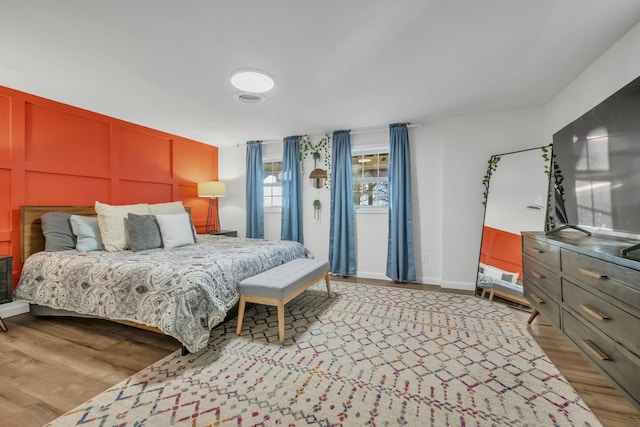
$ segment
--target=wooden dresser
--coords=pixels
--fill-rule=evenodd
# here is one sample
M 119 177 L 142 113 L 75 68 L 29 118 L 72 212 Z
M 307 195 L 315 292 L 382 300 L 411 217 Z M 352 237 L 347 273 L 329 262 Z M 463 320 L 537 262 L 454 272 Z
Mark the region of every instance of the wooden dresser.
M 523 251 L 524 295 L 534 308 L 529 323 L 540 313 L 546 317 L 556 326 L 608 377 L 629 397 L 634 404 L 640 407 L 640 251 L 633 252 L 634 259 L 621 257 L 619 251 L 638 242 L 627 239 L 601 235 L 588 236 L 578 231 L 566 230 L 547 237 L 543 232 L 523 232 Z

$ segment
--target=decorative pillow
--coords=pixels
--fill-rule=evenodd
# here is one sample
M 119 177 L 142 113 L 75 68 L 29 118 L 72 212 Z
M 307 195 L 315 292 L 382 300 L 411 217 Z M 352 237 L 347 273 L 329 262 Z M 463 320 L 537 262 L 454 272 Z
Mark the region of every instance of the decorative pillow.
M 128 216 L 127 227 L 131 249 L 131 250 L 136 251 L 158 248 L 162 247 L 162 241 L 160 229 L 157 221 L 155 215 L 137 215 L 129 212 Z
M 195 243 L 193 232 L 193 228 L 190 216 L 188 213 L 178 214 L 156 215 L 157 222 L 158 222 L 164 247 L 168 249 Z
M 41 226 L 45 239 L 45 251 L 59 251 L 75 249 L 76 245 L 76 237 L 73 232 L 70 221 L 71 214 L 60 212 L 49 212 L 41 216 Z
M 153 204 L 148 204 L 149 210 L 149 214 L 155 215 L 162 214 L 177 214 L 184 213 L 185 211 L 182 201 L 176 201 L 174 202 L 161 203 Z
M 484 273 L 486 277 L 495 280 L 500 280 L 512 283 L 517 283 L 519 273 L 515 272 L 508 272 L 500 269 L 496 267 L 485 265 L 484 268 Z
M 112 252 L 124 250 L 129 248 L 128 235 L 126 231 L 125 219 L 127 218 L 128 213 L 132 213 L 140 215 L 149 214 L 149 209 L 147 204 L 124 205 L 109 205 L 95 201 L 95 209 L 98 215 L 98 222 L 103 243 L 106 250 Z
M 86 216 L 70 215 L 70 221 L 73 232 L 77 237 L 76 249 L 81 252 L 95 251 L 104 249 L 104 248 L 98 223 L 98 218 L 94 216 Z

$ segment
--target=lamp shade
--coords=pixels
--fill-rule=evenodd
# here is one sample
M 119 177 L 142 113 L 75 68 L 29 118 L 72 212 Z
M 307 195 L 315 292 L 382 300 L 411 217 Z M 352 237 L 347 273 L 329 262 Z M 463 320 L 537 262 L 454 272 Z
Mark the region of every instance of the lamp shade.
M 212 198 L 217 197 L 226 197 L 226 183 L 218 181 L 206 181 L 197 183 L 197 187 L 198 197 L 208 197 Z

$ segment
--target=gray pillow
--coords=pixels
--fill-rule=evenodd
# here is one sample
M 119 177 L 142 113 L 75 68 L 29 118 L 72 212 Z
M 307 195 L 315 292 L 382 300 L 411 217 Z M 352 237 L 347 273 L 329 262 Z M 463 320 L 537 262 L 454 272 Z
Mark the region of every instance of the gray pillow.
M 127 228 L 131 250 L 138 251 L 149 249 L 161 248 L 163 244 L 160 229 L 156 217 L 153 215 L 140 215 L 128 213 Z
M 73 232 L 70 221 L 71 214 L 60 212 L 49 212 L 41 216 L 41 226 L 45 239 L 45 251 L 59 251 L 75 249 L 76 245 L 76 237 Z

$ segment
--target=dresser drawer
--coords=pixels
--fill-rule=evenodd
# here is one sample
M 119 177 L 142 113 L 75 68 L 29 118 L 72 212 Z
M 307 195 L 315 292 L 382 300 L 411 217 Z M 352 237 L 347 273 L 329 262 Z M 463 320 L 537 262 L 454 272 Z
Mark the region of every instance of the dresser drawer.
M 571 277 L 573 281 L 594 289 L 612 297 L 632 307 L 640 307 L 640 271 L 625 267 L 585 255 L 568 250 L 562 249 L 562 270 L 565 275 Z
M 4 259 L 0 259 L 0 280 L 3 280 L 7 277 L 8 263 L 5 257 Z
M 538 263 L 527 257 L 523 257 L 524 282 L 533 285 L 542 290 L 548 295 L 558 302 L 562 300 L 561 289 L 561 281 L 560 276 Z
M 553 324 L 560 329 L 560 305 L 550 297 L 537 287 L 526 282 L 526 278 L 525 276 L 524 289 L 524 296 L 536 310 L 542 314 Z
M 591 360 L 611 377 L 624 391 L 638 403 L 640 403 L 640 359 L 622 348 L 613 341 L 582 323 L 567 311 L 563 309 L 563 319 L 564 331 L 569 337 Z
M 567 306 L 576 312 L 582 320 L 588 322 L 619 343 L 640 357 L 640 319 L 622 310 L 599 297 L 564 279 L 563 280 L 563 298 Z
M 531 237 L 525 237 L 523 240 L 523 253 L 546 265 L 549 268 L 553 270 L 560 270 L 560 249 L 559 247 Z

